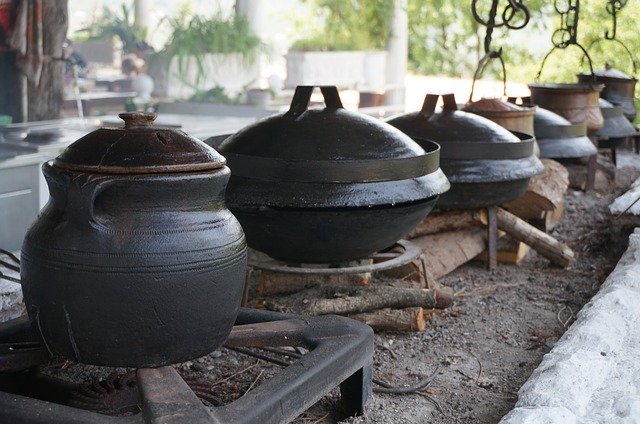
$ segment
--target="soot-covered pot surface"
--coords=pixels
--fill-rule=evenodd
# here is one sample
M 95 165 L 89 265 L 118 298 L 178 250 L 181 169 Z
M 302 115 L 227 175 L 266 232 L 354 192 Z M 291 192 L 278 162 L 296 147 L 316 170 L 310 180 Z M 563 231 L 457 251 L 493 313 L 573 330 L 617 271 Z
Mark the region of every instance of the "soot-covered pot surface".
M 343 109 L 336 87 L 320 87 L 327 107 L 319 109 L 307 109 L 314 87 L 298 86 L 288 112 L 267 118 L 236 133 L 221 144 L 220 150 L 228 160 L 232 173 L 226 198 L 230 208 L 241 222 L 246 233 L 249 246 L 280 260 L 304 263 L 334 263 L 361 258 L 392 245 L 422 220 L 433 207 L 440 194 L 448 189 L 449 183 L 439 167 L 439 145 L 428 141 L 421 147 L 400 131 L 374 118 Z
M 453 94 L 443 95 L 444 104 L 441 111 L 435 110 L 439 95 L 427 94 L 421 111 L 409 113 L 390 118 L 388 122 L 421 143 L 423 139 L 435 140 L 441 147 L 441 166 L 451 184 L 451 188 L 447 193 L 442 195 L 437 205 L 438 209 L 469 209 L 502 204 L 518 197 L 525 191 L 531 176 L 538 174 L 542 171 L 543 165 L 534 154 L 534 138 L 530 135 L 512 132 L 483 117 L 458 110 Z
M 587 136 L 587 128 L 585 123 L 573 124 L 563 117 L 549 110 L 542 108 L 538 108 L 534 117 L 534 125 L 535 133 L 540 149 L 542 158 L 564 159 L 586 157 L 591 156 L 597 153 L 597 149 L 593 143 Z
M 21 276 L 26 305 L 33 326 L 40 334 L 50 353 L 76 361 L 95 365 L 142 367 L 157 366 L 180 362 L 204 355 L 218 348 L 228 336 L 240 306 L 246 265 L 246 242 L 239 223 L 224 205 L 224 192 L 230 173 L 223 157 L 210 147 L 180 131 L 153 127 L 155 114 L 135 113 L 121 114 L 126 126 L 121 129 L 98 129 L 75 142 L 54 160 L 44 164 L 43 169 L 51 194 L 50 200 L 27 233 L 22 250 Z

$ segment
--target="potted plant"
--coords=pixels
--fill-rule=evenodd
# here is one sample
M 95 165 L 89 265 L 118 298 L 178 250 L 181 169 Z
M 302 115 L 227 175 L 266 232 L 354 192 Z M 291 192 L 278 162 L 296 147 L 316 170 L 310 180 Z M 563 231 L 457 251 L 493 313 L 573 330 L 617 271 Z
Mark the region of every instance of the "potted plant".
M 146 37 L 146 30 L 136 25 L 132 10 L 123 3 L 119 13 L 115 12 L 105 6 L 101 14 L 88 26 L 78 31 L 85 34 L 87 40 L 106 40 L 111 41 L 116 36 L 122 44 L 123 51 L 126 53 L 132 53 L 137 44 L 143 41 Z
M 287 64 L 287 78 L 285 85 L 289 87 L 298 85 L 327 84 L 349 87 L 355 87 L 367 91 L 384 90 L 385 80 L 386 54 L 384 50 L 390 31 L 390 26 L 393 15 L 393 3 L 386 0 L 354 0 L 347 3 L 341 0 L 307 0 L 311 2 L 324 24 L 315 34 L 298 40 L 291 46 L 286 56 Z
M 177 17 L 165 19 L 171 28 L 171 35 L 166 45 L 151 61 L 151 66 L 163 66 L 167 78 L 166 87 L 168 96 L 176 98 L 188 98 L 197 92 L 207 91 L 211 87 L 222 86 L 228 93 L 236 93 L 259 76 L 258 57 L 264 46 L 256 35 L 252 34 L 247 20 L 240 16 L 225 17 L 219 12 L 209 19 L 199 15 L 191 15 L 184 9 Z

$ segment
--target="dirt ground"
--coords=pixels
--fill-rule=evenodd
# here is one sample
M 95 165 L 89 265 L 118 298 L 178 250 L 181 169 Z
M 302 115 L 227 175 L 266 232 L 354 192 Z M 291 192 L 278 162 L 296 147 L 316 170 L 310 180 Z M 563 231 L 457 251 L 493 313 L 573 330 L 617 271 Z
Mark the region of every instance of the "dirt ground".
M 470 262 L 439 281 L 443 284 L 453 288 L 457 294 L 454 306 L 432 320 L 423 333 L 391 333 L 377 334 L 375 339 L 374 376 L 395 385 L 411 384 L 438 371 L 434 382 L 424 393 L 404 395 L 374 394 L 365 417 L 347 419 L 342 423 L 495 423 L 514 406 L 518 390 L 574 319 L 575 315 L 597 290 L 625 250 L 631 227 L 612 222 L 606 208 L 615 196 L 620 194 L 640 174 L 635 168 L 618 169 L 617 188 L 589 194 L 569 189 L 566 198 L 564 218 L 551 234 L 570 246 L 576 254 L 576 261 L 566 269 L 557 268 L 532 251 L 520 265 L 501 265 L 491 273 L 481 262 Z M 213 386 L 210 403 L 214 405 L 228 402 L 240 396 L 278 370 L 278 366 L 228 350 L 223 349 L 208 356 L 177 366 L 183 375 L 210 382 Z M 336 423 L 337 390 L 296 419 L 296 423 Z M 90 368 L 67 364 L 50 366 L 49 372 L 76 380 L 88 381 L 107 372 L 94 367 Z

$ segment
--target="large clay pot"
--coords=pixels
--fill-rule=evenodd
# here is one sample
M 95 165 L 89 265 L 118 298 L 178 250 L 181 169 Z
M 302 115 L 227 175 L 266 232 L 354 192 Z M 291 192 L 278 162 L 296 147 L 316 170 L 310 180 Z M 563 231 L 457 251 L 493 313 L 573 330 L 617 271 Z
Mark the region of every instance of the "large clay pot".
M 210 147 L 180 131 L 153 127 L 154 114 L 129 113 L 120 115 L 125 121 L 124 129 L 98 129 L 72 144 L 58 157 L 42 167 L 52 195 L 50 200 L 27 233 L 22 250 L 21 278 L 28 314 L 50 353 L 79 362 L 110 366 L 151 367 L 180 362 L 204 355 L 218 348 L 227 338 L 240 306 L 246 265 L 246 243 L 240 224 L 225 207 L 224 193 L 230 174 L 223 157 Z
M 443 95 L 443 109 L 437 112 L 435 108 L 439 95 L 427 94 L 421 110 L 392 117 L 387 121 L 410 136 L 420 144 L 427 140 L 434 140 L 441 145 L 441 166 L 451 184 L 451 190 L 441 195 L 437 205 L 438 209 L 470 209 L 497 205 L 513 200 L 523 194 L 531 177 L 543 171 L 543 165 L 534 154 L 534 136 L 526 134 L 511 132 L 499 125 L 481 116 L 458 110 L 453 93 Z
M 604 87 L 601 93 L 601 97 L 614 105 L 620 106 L 624 109 L 624 114 L 629 121 L 633 121 L 636 117 L 635 90 L 637 79 L 611 67 L 608 63 L 605 69 L 594 71 L 594 75 L 588 74 L 578 74 L 578 81 L 581 83 L 588 83 L 592 82 L 594 78 L 597 83 L 604 84 Z
M 249 246 L 274 258 L 297 263 L 337 263 L 365 257 L 394 243 L 419 223 L 433 207 L 439 195 L 449 189 L 449 183 L 439 167 L 439 145 L 427 141 L 422 148 L 402 132 L 374 118 L 344 109 L 335 86 L 320 87 L 327 107 L 320 109 L 307 109 L 314 86 L 298 86 L 288 112 L 267 118 L 245 128 L 222 142 L 219 149 L 228 159 L 232 174 L 226 198 L 230 208 L 245 228 Z
M 552 111 L 575 124 L 582 123 L 586 123 L 589 132 L 595 131 L 603 127 L 603 119 L 598 102 L 599 95 L 605 85 L 599 84 L 536 84 L 528 84 L 531 94 L 531 101 L 539 106 Z
M 597 149 L 593 143 L 587 136 L 587 131 L 586 124 L 582 123 L 578 124 L 573 124 L 566 119 L 553 112 L 543 108 L 538 108 L 535 114 L 534 121 L 535 134 L 539 144 L 542 158 L 564 159 L 586 157 L 597 154 Z

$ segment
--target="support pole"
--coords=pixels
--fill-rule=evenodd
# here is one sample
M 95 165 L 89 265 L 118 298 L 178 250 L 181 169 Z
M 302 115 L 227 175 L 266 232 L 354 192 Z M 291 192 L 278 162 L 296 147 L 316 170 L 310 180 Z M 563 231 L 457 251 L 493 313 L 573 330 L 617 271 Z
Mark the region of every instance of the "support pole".
M 385 94 L 385 104 L 390 105 L 397 105 L 404 106 L 405 102 L 405 79 L 407 70 L 408 54 L 408 31 L 407 0 L 394 0 L 394 16 L 391 25 L 391 31 L 389 40 L 387 44 L 386 80 L 387 88 Z

